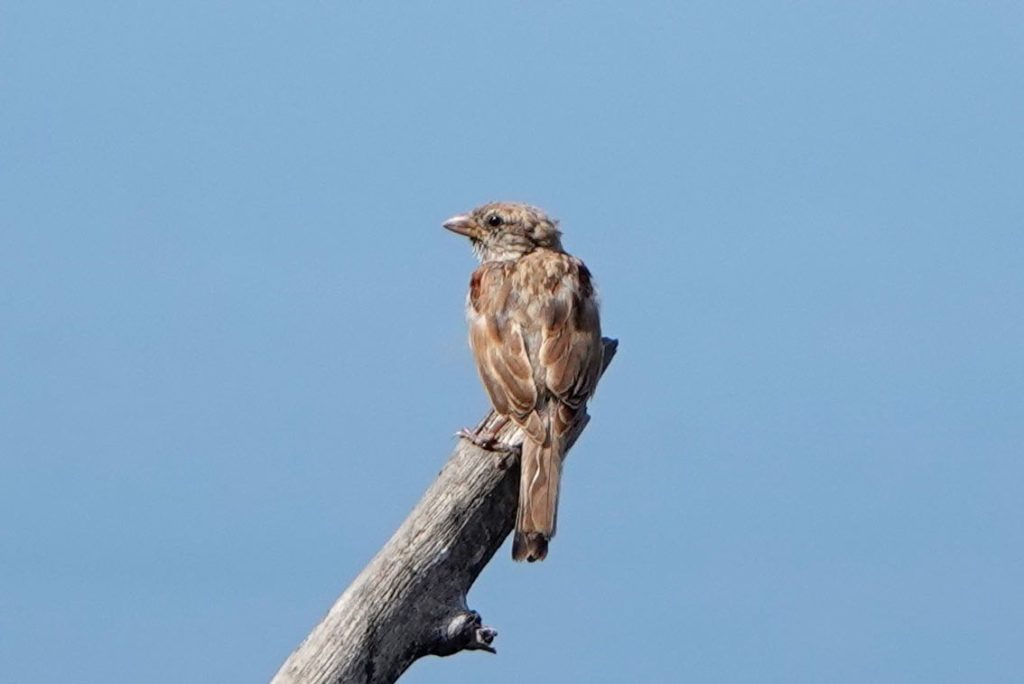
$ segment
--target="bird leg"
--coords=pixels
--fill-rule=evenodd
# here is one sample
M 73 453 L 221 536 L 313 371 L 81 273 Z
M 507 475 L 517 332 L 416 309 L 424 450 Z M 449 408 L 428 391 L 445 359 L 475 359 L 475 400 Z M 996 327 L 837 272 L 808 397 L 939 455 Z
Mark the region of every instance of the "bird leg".
M 498 439 L 498 434 L 508 423 L 510 418 L 502 415 L 490 429 L 484 430 L 482 426 L 476 429 L 463 428 L 456 433 L 457 437 L 463 438 L 481 449 L 495 453 L 495 460 L 497 468 L 503 470 L 508 468 L 510 457 L 518 457 L 521 453 L 521 445 L 515 445 L 504 443 Z

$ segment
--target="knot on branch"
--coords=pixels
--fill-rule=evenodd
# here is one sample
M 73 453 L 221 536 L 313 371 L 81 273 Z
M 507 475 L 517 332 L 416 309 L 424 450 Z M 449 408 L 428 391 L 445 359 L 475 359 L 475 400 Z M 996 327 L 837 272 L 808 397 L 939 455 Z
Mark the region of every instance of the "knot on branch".
M 475 611 L 469 610 L 460 610 L 449 617 L 447 622 L 443 624 L 431 649 L 432 653 L 439 656 L 448 656 L 463 650 L 482 650 L 493 654 L 497 652 L 491 645 L 498 631 L 482 624 L 481 616 Z

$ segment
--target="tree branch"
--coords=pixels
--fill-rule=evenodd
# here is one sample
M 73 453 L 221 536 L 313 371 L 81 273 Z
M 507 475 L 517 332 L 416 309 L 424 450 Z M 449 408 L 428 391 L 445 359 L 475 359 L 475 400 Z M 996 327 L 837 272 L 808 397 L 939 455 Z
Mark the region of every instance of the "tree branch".
M 463 650 L 482 650 L 495 653 L 492 643 L 498 632 L 482 624 L 479 614 L 469 609 L 465 598 L 475 580 L 513 528 L 519 488 L 519 467 L 498 468 L 493 455 L 462 439 L 433 484 L 398 530 L 340 597 L 321 622 L 283 664 L 271 684 L 339 684 L 353 682 L 372 684 L 394 682 L 415 660 L 426 655 L 448 656 Z M 521 444 L 522 436 L 520 429 L 510 422 L 496 433 L 502 443 Z M 569 433 L 567 453 L 590 419 L 585 411 Z M 617 349 L 617 341 L 604 338 L 604 369 L 611 361 Z M 488 431 L 501 421 L 492 411 L 480 425 Z

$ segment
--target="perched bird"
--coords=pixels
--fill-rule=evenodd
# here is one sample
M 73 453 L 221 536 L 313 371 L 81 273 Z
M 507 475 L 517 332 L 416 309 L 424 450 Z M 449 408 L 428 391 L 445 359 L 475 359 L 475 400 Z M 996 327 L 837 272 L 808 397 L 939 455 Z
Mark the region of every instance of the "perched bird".
M 472 273 L 466 305 L 470 343 L 480 377 L 496 412 L 520 426 L 526 436 L 521 451 L 521 481 L 512 555 L 515 560 L 537 561 L 546 558 L 548 542 L 555 535 L 559 484 L 568 431 L 594 391 L 601 370 L 603 350 L 597 301 L 589 271 L 582 261 L 564 251 L 557 223 L 539 209 L 525 204 L 496 202 L 447 220 L 442 226 L 469 239 L 482 264 Z M 461 433 L 484 448 L 494 447 L 494 438 Z

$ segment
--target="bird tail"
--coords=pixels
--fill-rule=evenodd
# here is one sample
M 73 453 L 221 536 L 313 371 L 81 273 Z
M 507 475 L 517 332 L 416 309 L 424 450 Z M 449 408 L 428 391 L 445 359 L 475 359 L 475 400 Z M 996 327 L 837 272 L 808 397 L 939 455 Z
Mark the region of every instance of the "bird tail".
M 549 435 L 542 445 L 530 437 L 526 438 L 522 446 L 520 490 L 512 553 L 513 560 L 534 562 L 546 558 L 549 540 L 555 535 L 557 511 L 563 452 L 563 440 L 560 435 Z

